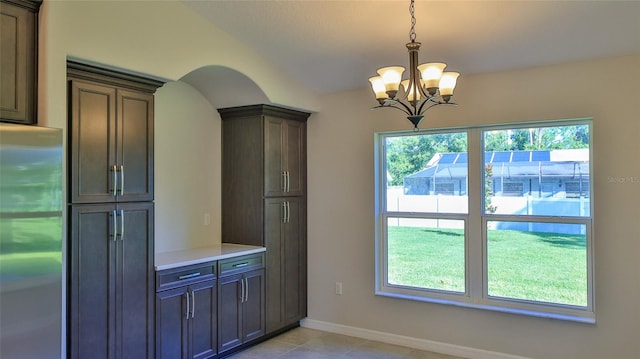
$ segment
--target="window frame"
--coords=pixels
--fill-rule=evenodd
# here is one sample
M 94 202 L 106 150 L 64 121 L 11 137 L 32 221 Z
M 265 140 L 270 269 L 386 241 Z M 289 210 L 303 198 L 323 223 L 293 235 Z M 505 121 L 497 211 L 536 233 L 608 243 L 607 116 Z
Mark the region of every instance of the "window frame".
M 484 154 L 484 131 L 526 128 L 555 127 L 587 125 L 589 132 L 589 174 L 593 176 L 593 127 L 591 117 L 581 119 L 528 122 L 480 126 L 458 127 L 411 131 L 378 132 L 374 134 L 375 236 L 375 294 L 381 296 L 466 307 L 587 323 L 595 323 L 594 237 L 593 232 L 594 213 L 593 178 L 588 179 L 589 209 L 589 216 L 560 216 L 520 215 L 485 213 L 484 206 L 484 175 L 485 171 Z M 586 229 L 587 306 L 580 306 L 489 296 L 488 291 L 487 240 L 487 224 L 491 221 L 565 223 L 584 225 Z M 468 213 L 399 212 L 388 211 L 387 198 L 386 138 L 390 137 L 455 133 L 465 132 L 467 136 L 467 189 Z M 388 219 L 399 218 L 447 219 L 462 220 L 464 224 L 465 292 L 454 292 L 442 290 L 399 286 L 387 283 L 388 264 L 387 247 Z

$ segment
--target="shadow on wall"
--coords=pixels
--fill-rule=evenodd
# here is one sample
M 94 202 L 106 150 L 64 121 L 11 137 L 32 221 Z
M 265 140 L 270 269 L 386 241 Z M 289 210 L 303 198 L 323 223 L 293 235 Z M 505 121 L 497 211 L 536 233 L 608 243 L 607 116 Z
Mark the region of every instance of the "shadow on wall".
M 243 106 L 257 104 L 269 104 L 271 101 L 258 85 L 248 77 L 242 73 L 228 67 L 216 65 L 211 65 L 198 68 L 183 76 L 180 80 L 191 85 L 196 89 L 211 103 L 214 108 L 221 108 Z

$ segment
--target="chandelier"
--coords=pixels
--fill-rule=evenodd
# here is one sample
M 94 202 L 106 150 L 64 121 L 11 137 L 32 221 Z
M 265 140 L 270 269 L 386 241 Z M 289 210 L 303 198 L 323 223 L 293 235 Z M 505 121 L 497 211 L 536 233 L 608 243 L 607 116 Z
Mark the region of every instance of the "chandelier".
M 411 0 L 409 10 L 411 17 L 411 27 L 409 35 L 410 42 L 406 44 L 409 54 L 409 79 L 401 80 L 406 68 L 399 66 L 384 67 L 377 70 L 378 75 L 369 79 L 379 105 L 372 108 L 394 108 L 402 111 L 407 114 L 407 118 L 414 126 L 414 130 L 418 130 L 418 125 L 424 117 L 424 112 L 433 107 L 440 105 L 457 105 L 450 101 L 454 90 L 459 73 L 455 72 L 443 72 L 446 67 L 446 63 L 427 63 L 418 65 L 418 55 L 421 43 L 415 41 L 416 37 L 415 28 L 416 21 L 414 13 L 414 0 Z

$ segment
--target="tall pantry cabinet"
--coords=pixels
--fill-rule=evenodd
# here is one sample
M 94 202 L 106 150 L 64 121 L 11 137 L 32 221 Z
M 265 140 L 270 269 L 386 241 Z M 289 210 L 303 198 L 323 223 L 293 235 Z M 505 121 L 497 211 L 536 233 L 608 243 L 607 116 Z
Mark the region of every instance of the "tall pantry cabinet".
M 96 358 L 119 359 L 151 359 L 154 355 L 154 299 L 153 198 L 153 93 L 163 83 L 153 80 L 70 61 L 67 65 L 68 81 L 68 160 L 69 206 L 68 227 L 69 239 L 68 254 L 68 358 L 73 359 Z
M 309 113 L 268 105 L 254 105 L 248 106 L 218 109 L 222 119 L 222 237 L 223 242 L 262 246 L 266 246 L 266 335 L 273 334 L 298 325 L 300 320 L 307 315 L 306 177 L 306 123 Z

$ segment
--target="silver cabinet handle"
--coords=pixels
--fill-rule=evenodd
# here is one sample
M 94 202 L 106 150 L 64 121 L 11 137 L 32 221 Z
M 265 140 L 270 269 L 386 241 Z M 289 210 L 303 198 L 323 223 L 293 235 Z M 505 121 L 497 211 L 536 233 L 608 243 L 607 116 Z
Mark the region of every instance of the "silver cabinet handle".
M 232 265 L 232 267 L 237 268 L 245 267 L 246 266 L 250 263 L 248 262 L 243 262 L 241 263 L 237 263 Z
M 244 301 L 245 292 L 244 283 L 244 278 L 242 278 L 240 279 L 241 291 L 241 296 L 240 300 L 242 304 Z
M 284 223 L 289 223 L 290 221 L 290 204 L 287 200 L 285 203 L 285 219 Z
M 121 226 L 120 239 L 123 240 L 124 240 L 125 230 L 125 213 L 123 209 L 120 210 L 121 218 Z
M 192 301 L 191 310 L 191 318 L 194 318 L 195 312 L 195 293 L 192 289 L 191 292 L 191 297 Z
M 116 197 L 117 195 L 117 167 L 115 164 L 112 166 L 113 178 L 113 196 Z
M 121 178 L 120 185 L 120 195 L 123 196 L 124 196 L 124 182 L 124 167 L 122 164 L 120 167 L 120 180 Z
M 286 171 L 282 171 L 282 187 L 281 187 L 283 192 L 286 192 Z
M 185 292 L 186 298 L 186 308 L 185 319 L 187 319 L 188 320 L 190 312 L 190 297 L 188 289 L 186 293 Z
M 113 238 L 114 242 L 117 241 L 117 213 L 115 209 L 112 211 L 113 219 Z
M 244 302 L 248 302 L 249 292 L 248 279 L 246 278 L 244 278 L 245 288 L 246 286 L 245 293 L 245 298 Z
M 286 202 L 282 202 L 282 223 L 286 223 Z
M 285 171 L 286 175 L 286 187 L 285 192 L 290 192 L 290 176 L 289 171 Z
M 178 277 L 179 280 L 187 279 L 196 277 L 201 275 L 201 273 L 200 272 L 196 272 L 191 274 L 183 275 Z

